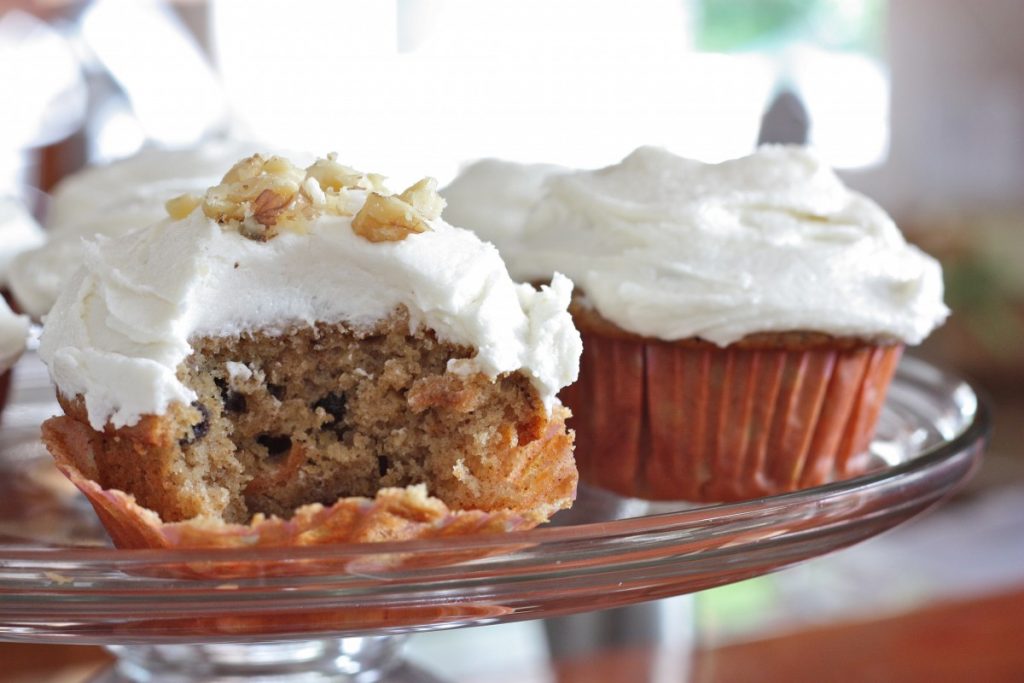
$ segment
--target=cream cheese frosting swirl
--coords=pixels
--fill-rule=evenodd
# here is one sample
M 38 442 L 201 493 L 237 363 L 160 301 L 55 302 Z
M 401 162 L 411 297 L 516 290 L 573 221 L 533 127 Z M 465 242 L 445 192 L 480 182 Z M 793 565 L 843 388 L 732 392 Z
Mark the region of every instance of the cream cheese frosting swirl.
M 191 351 L 190 340 L 210 336 L 231 336 L 250 331 L 283 331 L 292 326 L 344 322 L 359 328 L 388 317 L 400 305 L 409 310 L 411 326 L 427 326 L 443 340 L 477 349 L 473 358 L 451 362 L 452 372 L 481 372 L 491 377 L 521 369 L 531 380 L 549 409 L 558 390 L 576 379 L 582 345 L 567 309 L 573 285 L 566 277 L 555 275 L 549 288 L 514 284 L 495 248 L 468 231 L 452 227 L 438 217 L 424 219 L 425 230 L 396 241 L 372 241 L 356 233 L 352 215 L 320 214 L 300 231 L 284 230 L 263 242 L 225 228 L 197 207 L 180 220 L 168 219 L 116 239 L 99 237 L 84 243 L 84 264 L 61 294 L 45 325 L 39 351 L 60 391 L 67 396 L 83 395 L 92 427 L 133 425 L 144 414 L 162 414 L 172 402 L 191 402 L 196 396 L 176 378 L 176 369 Z M 355 212 L 368 203 L 369 189 L 344 189 L 343 200 Z
M 873 201 L 845 187 L 836 174 L 809 151 L 800 147 L 766 146 L 749 156 L 713 165 L 681 158 L 661 148 L 641 147 L 618 164 L 603 169 L 550 176 L 518 233 L 475 225 L 483 238 L 496 241 L 514 278 L 537 282 L 557 270 L 571 277 L 583 295 L 583 303 L 623 329 L 640 335 L 668 340 L 699 337 L 724 346 L 752 333 L 799 331 L 917 343 L 946 318 L 941 270 L 937 261 L 906 242 L 889 216 Z

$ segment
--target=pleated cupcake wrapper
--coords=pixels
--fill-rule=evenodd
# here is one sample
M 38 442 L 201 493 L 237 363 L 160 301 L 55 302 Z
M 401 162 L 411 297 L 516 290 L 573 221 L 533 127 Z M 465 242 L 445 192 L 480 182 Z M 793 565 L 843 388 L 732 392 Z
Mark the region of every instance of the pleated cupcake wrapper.
M 903 346 L 820 347 L 773 349 L 677 345 L 584 333 L 584 350 L 580 380 L 564 392 L 563 398 L 573 411 L 577 445 L 576 456 L 581 479 L 623 495 L 656 500 L 733 501 L 795 490 L 862 474 L 870 464 L 867 451 Z
M 497 534 L 530 529 L 547 520 L 541 512 L 508 510 L 451 510 L 441 500 L 426 496 L 418 487 L 381 489 L 374 498 L 344 498 L 329 506 L 314 504 L 299 507 L 289 520 L 258 516 L 249 524 L 232 524 L 204 517 L 180 522 L 163 522 L 157 513 L 139 505 L 129 493 L 103 487 L 86 474 L 94 470 L 91 449 L 98 440 L 88 426 L 66 416 L 52 418 L 43 424 L 43 439 L 59 468 L 88 499 L 116 547 L 127 549 L 264 548 L 453 538 L 484 534 Z M 472 548 L 423 554 L 385 553 L 340 561 L 320 560 L 298 564 L 292 561 L 192 563 L 161 569 L 157 573 L 196 578 L 221 578 L 321 572 L 328 568 L 340 571 L 376 571 L 411 566 L 421 567 L 455 563 L 485 556 L 493 551 Z M 548 476 L 539 468 L 533 468 L 538 476 Z M 558 442 L 565 434 L 550 439 Z

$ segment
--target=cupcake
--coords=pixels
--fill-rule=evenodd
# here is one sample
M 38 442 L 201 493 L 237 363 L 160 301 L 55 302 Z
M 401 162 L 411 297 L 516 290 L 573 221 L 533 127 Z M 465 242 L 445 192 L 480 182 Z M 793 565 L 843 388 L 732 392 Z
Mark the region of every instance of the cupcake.
M 556 392 L 576 378 L 582 343 L 567 311 L 572 285 L 561 275 L 541 289 L 514 284 L 494 247 L 440 219 L 443 202 L 426 179 L 395 196 L 383 188 L 380 176 L 356 172 L 328 156 L 303 171 L 280 157 L 254 156 L 240 162 L 202 196 L 186 195 L 168 201 L 168 219 L 115 239 L 97 238 L 84 244 L 84 265 L 70 281 L 46 320 L 40 347 L 65 414 L 45 422 L 42 436 L 64 472 L 87 494 L 117 545 L 125 547 L 291 544 L 418 538 L 533 527 L 573 502 L 576 480 L 571 436 Z
M 81 263 L 83 255 L 82 240 L 97 235 L 117 236 L 156 222 L 166 215 L 164 205 L 168 198 L 189 192 L 199 193 L 218 182 L 225 169 L 239 159 L 256 151 L 252 144 L 233 141 L 224 141 L 190 149 L 146 149 L 129 158 L 111 163 L 87 168 L 64 179 L 54 189 L 46 220 L 48 240 L 44 245 L 41 236 L 30 243 L 12 260 L 7 278 L 12 295 L 21 310 L 37 319 L 46 314 L 53 305 L 62 286 Z
M 614 167 L 549 177 L 519 231 L 493 234 L 514 278 L 532 282 L 562 271 L 577 284 L 572 311 L 585 343 L 579 381 L 562 396 L 575 415 L 580 479 L 628 496 L 662 500 L 729 501 L 790 491 L 861 474 L 871 465 L 867 452 L 888 386 L 904 345 L 918 343 L 946 317 L 939 263 L 906 242 L 893 222 L 874 202 L 846 188 L 834 173 L 806 149 L 767 145 L 748 157 L 711 165 L 681 158 L 659 148 L 640 148 Z M 493 237 L 485 225 L 472 226 L 487 240 Z

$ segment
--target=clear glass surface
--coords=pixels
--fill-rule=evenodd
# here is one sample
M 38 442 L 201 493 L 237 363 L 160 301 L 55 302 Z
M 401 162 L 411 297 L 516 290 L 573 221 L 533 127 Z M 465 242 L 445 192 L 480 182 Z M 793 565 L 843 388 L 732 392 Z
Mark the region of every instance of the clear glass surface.
M 274 549 L 173 551 L 111 549 L 87 502 L 54 469 L 38 438 L 38 423 L 57 410 L 46 375 L 35 356 L 28 356 L 16 367 L 12 394 L 0 431 L 0 639 L 131 645 L 260 642 L 392 634 L 552 616 L 609 608 L 701 590 L 761 574 L 853 544 L 890 528 L 935 505 L 966 480 L 977 463 L 988 431 L 988 412 L 968 384 L 921 362 L 905 358 L 894 381 L 872 450 L 876 468 L 864 477 L 793 493 L 726 505 L 647 504 L 584 488 L 574 509 L 558 516 L 553 525 L 527 532 L 453 540 Z

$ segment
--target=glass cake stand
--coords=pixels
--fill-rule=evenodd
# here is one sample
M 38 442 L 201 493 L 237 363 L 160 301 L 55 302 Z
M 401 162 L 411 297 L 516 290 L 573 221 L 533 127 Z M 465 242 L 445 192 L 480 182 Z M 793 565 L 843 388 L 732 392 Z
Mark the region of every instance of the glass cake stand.
M 0 428 L 0 640 L 103 644 L 120 658 L 103 681 L 427 681 L 436 679 L 403 663 L 398 653 L 402 634 L 601 610 L 693 592 L 764 574 L 850 545 L 894 527 L 940 502 L 968 478 L 980 458 L 989 427 L 988 411 L 968 384 L 920 361 L 904 359 L 891 389 L 872 449 L 874 468 L 867 476 L 793 493 L 722 505 L 649 504 L 583 488 L 577 505 L 546 527 L 527 532 L 467 539 L 280 549 L 165 551 L 111 549 L 87 502 L 55 469 L 38 440 L 38 424 L 57 410 L 44 369 L 31 354 L 16 367 L 12 395 Z

